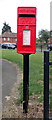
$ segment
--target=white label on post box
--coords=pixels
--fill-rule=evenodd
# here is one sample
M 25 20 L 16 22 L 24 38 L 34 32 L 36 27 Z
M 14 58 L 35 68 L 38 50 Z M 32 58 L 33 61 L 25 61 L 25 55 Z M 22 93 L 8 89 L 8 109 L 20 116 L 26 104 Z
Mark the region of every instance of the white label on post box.
M 23 45 L 30 45 L 30 30 L 23 30 Z

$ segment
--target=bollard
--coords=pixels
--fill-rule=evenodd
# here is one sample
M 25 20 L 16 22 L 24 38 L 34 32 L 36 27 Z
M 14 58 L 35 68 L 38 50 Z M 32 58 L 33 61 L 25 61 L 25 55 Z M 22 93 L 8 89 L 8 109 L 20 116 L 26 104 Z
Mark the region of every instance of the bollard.
M 44 51 L 44 120 L 48 120 L 49 118 L 49 51 Z

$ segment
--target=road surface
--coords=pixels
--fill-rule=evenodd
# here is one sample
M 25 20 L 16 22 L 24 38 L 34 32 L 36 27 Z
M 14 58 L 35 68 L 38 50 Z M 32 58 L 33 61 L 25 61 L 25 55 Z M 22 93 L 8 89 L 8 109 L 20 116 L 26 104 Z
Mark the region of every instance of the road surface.
M 17 71 L 16 66 L 15 66 L 9 62 L 4 60 L 2 60 L 2 100 L 3 106 L 4 106 L 6 98 L 5 97 L 10 95 L 10 93 L 14 83 L 17 81 Z

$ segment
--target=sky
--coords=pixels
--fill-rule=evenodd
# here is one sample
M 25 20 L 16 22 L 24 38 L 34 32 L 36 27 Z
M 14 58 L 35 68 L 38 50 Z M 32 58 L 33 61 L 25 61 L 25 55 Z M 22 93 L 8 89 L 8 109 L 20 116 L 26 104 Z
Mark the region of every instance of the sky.
M 0 35 L 2 31 L 3 24 L 5 21 L 8 25 L 9 23 L 9 26 L 11 26 L 12 33 L 13 32 L 17 33 L 17 7 L 21 6 L 28 7 L 37 7 L 37 18 L 36 33 L 36 37 L 38 37 L 38 33 L 41 29 L 45 29 L 50 30 L 50 4 L 51 0 L 0 0 Z

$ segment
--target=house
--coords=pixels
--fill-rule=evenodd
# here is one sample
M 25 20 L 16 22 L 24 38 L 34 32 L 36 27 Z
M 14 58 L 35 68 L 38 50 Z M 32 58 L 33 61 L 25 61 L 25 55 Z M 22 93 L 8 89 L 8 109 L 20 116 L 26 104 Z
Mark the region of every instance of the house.
M 17 33 L 13 33 L 8 30 L 9 31 L 5 32 L 1 35 L 0 36 L 0 44 L 3 43 L 9 42 L 10 43 L 17 43 Z

